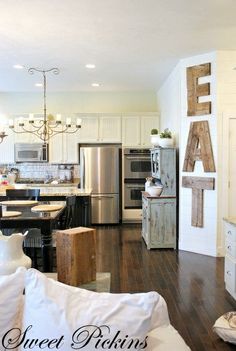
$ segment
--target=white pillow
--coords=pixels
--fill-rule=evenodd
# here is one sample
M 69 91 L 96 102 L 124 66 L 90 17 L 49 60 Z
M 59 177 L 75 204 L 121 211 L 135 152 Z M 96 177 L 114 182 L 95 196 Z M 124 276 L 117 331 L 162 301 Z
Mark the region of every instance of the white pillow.
M 15 272 L 9 275 L 0 275 L 0 349 L 2 349 L 2 341 L 5 334 L 11 329 L 15 327 L 19 327 L 21 322 L 19 319 L 19 315 L 23 297 L 23 293 L 25 280 L 25 275 L 26 269 L 23 267 L 19 267 Z
M 165 302 L 161 296 L 155 292 L 132 294 L 121 294 L 99 293 L 89 291 L 65 285 L 49 278 L 34 269 L 29 269 L 26 274 L 25 295 L 25 302 L 22 331 L 27 330 L 27 338 L 31 339 L 54 339 L 54 344 L 62 351 L 66 351 L 80 348 L 84 351 L 93 351 L 98 348 L 102 349 L 102 345 L 109 350 L 119 350 L 118 346 L 123 346 L 120 349 L 138 350 L 144 348 L 148 331 L 159 325 L 168 325 L 169 321 L 168 314 Z M 33 350 L 42 350 L 42 345 L 47 349 L 51 345 L 45 344 L 34 346 Z M 22 343 L 21 350 L 24 350 L 24 343 Z M 128 348 L 130 342 L 132 346 Z
M 236 328 L 232 328 L 229 324 L 229 322 L 224 316 L 220 316 L 216 321 L 213 327 L 213 331 L 221 338 L 225 341 L 228 342 L 235 344 L 236 344 Z
M 170 350 L 177 351 L 191 351 L 189 347 L 188 347 L 183 339 L 177 331 L 172 325 L 167 325 L 169 326 L 162 326 L 155 329 L 148 333 L 148 346 L 145 351 L 172 351 Z

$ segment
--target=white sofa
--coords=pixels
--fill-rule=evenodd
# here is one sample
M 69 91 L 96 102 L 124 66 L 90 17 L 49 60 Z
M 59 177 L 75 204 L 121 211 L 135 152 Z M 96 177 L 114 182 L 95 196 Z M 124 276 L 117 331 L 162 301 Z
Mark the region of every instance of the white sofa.
M 21 267 L 16 272 L 10 275 L 0 277 L 0 349 L 13 350 L 24 350 L 28 348 L 35 350 L 58 350 L 62 351 L 77 350 L 91 351 L 100 350 L 131 350 L 168 351 L 172 350 L 179 351 L 190 350 L 176 330 L 170 324 L 166 304 L 162 296 L 155 292 L 132 294 L 120 294 L 98 293 L 65 285 L 47 277 L 43 274 L 34 269 L 27 270 Z M 25 288 L 25 295 L 22 294 Z

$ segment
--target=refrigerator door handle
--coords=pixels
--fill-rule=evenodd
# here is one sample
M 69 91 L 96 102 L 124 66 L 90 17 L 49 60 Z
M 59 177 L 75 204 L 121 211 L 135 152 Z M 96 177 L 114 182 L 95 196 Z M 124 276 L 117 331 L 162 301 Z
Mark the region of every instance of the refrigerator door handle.
M 128 160 L 148 160 L 149 161 L 150 160 L 150 156 L 126 156 L 124 157 Z
M 81 188 L 84 189 L 85 183 L 85 162 L 84 158 L 85 158 L 83 150 L 81 150 L 81 156 L 80 154 L 81 158 L 80 156 L 81 160 L 80 164 L 81 172 Z
M 92 195 L 93 198 L 101 200 L 101 199 L 106 198 L 114 198 L 114 196 L 104 195 Z

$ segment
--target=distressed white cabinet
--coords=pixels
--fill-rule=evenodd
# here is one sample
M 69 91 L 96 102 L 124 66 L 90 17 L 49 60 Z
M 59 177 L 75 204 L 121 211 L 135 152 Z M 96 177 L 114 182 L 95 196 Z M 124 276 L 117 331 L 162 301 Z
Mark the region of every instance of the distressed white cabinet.
M 153 116 L 137 116 L 133 115 L 131 116 L 122 116 L 122 142 L 123 146 L 135 146 L 150 147 L 151 145 L 150 140 L 151 128 L 158 128 L 159 121 L 157 115 Z
M 164 188 L 163 189 L 162 195 L 169 195 L 176 196 L 176 148 L 162 148 L 158 147 L 151 149 L 151 159 L 152 177 L 159 180 L 162 184 Z
M 142 236 L 147 246 L 147 249 L 156 248 L 176 248 L 176 198 L 171 196 L 167 197 L 163 196 L 159 197 L 152 197 L 144 192 L 142 196 Z
M 225 270 L 224 274 L 225 284 L 226 290 L 232 295 L 235 300 L 236 298 L 236 221 L 233 219 L 225 219 L 224 221 L 224 225 L 225 247 Z

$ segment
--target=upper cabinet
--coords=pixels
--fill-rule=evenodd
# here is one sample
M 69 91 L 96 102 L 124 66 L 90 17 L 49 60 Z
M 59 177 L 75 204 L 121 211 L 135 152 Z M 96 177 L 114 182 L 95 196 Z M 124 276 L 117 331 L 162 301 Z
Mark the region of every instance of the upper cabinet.
M 79 143 L 117 143 L 121 142 L 121 117 L 116 115 L 96 115 L 93 114 L 89 115 L 84 115 L 81 117 L 82 121 L 82 126 L 79 132 Z
M 78 163 L 78 143 L 122 143 L 122 146 L 135 147 L 150 147 L 150 133 L 152 128 L 159 128 L 159 120 L 157 114 L 151 113 L 147 113 L 142 115 L 134 114 L 108 114 L 96 113 L 84 114 L 78 113 L 72 119 L 74 123 L 79 116 L 82 120 L 81 128 L 74 134 L 61 133 L 54 136 L 49 140 L 49 162 L 54 163 Z M 1 145 L 0 163 L 10 163 L 14 162 L 14 143 L 36 143 L 41 142 L 39 138 L 32 133 L 15 134 L 12 130 L 7 131 L 8 136 Z M 33 126 L 30 126 L 33 130 Z
M 81 116 L 82 122 L 80 131 L 78 133 L 78 138 L 80 143 L 83 142 L 99 142 L 99 119 L 98 115 L 93 115 L 95 114 L 91 115 L 85 115 Z M 78 117 L 80 117 L 79 114 Z
M 141 138 L 140 140 L 141 132 L 140 117 L 138 116 L 122 116 L 122 144 L 125 146 L 140 146 L 141 144 Z
M 144 146 L 151 146 L 150 138 L 151 132 L 152 129 L 154 128 L 159 129 L 159 119 L 157 115 L 153 116 L 142 116 L 140 117 L 141 121 L 140 120 L 141 126 L 141 145 Z
M 3 141 L 0 145 L 0 163 L 4 164 L 7 163 L 14 163 L 14 148 L 15 136 L 14 132 L 10 130 L 6 130 L 6 134 L 8 135 Z
M 159 124 L 159 120 L 157 115 L 146 115 L 142 116 L 133 115 L 129 116 L 122 116 L 122 142 L 123 146 L 135 146 L 150 147 L 151 145 L 150 140 L 151 128 L 157 128 L 158 130 Z
M 121 142 L 121 117 L 119 116 L 101 116 L 99 120 L 100 125 L 99 128 L 99 138 L 100 142 L 114 142 L 118 143 Z

